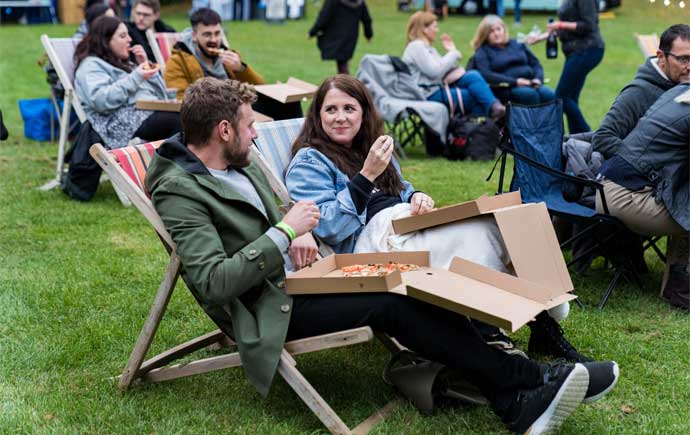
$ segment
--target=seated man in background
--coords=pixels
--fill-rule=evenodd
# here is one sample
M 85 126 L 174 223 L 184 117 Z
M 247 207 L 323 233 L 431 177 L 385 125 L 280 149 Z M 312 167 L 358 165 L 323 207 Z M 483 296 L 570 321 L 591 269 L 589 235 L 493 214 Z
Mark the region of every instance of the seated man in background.
M 150 62 L 155 62 L 155 57 L 146 35 L 147 30 L 151 29 L 155 32 L 177 32 L 174 28 L 164 23 L 160 18 L 160 4 L 159 0 L 135 0 L 132 11 L 132 21 L 126 23 L 130 36 L 132 39 L 131 45 L 142 45 Z M 133 61 L 133 54 L 130 55 Z
M 267 180 L 256 164 L 249 162 L 249 148 L 256 135 L 251 104 L 256 96 L 251 87 L 238 81 L 202 78 L 186 90 L 180 113 L 184 134 L 171 137 L 156 151 L 148 169 L 146 184 L 154 205 L 176 245 L 183 267 L 182 276 L 198 302 L 218 326 L 237 342 L 246 377 L 262 395 L 267 396 L 279 363 L 281 351 L 286 341 L 364 326 L 392 335 L 403 345 L 464 374 L 487 398 L 494 412 L 513 430 L 520 433 L 541 434 L 554 430 L 584 401 L 591 402 L 602 397 L 613 388 L 618 376 L 618 366 L 613 362 L 542 365 L 520 356 L 506 354 L 486 344 L 465 316 L 405 296 L 389 293 L 322 294 L 290 296 L 285 293 L 285 274 L 293 262 L 299 267 L 314 261 L 317 246 L 309 233 L 321 219 L 318 208 L 313 201 L 299 201 L 284 216 L 280 215 Z
M 168 88 L 176 88 L 178 93 L 178 99 L 182 99 L 186 88 L 201 77 L 212 77 L 223 80 L 232 79 L 251 84 L 265 84 L 263 77 L 243 61 L 239 52 L 228 48 L 223 44 L 221 18 L 218 13 L 209 8 L 201 8 L 194 12 L 190 18 L 192 28 L 184 31 L 180 40 L 173 48 L 172 53 L 166 64 L 164 78 Z M 255 110 L 276 120 L 281 119 L 297 118 L 302 116 L 301 106 L 299 102 L 284 104 L 260 94 L 253 106 Z
M 673 306 L 690 312 L 690 282 L 688 278 L 688 233 L 690 229 L 689 169 L 690 123 L 690 84 L 680 84 L 663 94 L 642 117 L 635 128 L 623 139 L 614 156 L 603 164 L 599 175 L 603 177 L 604 192 L 608 208 L 611 214 L 617 217 L 631 230 L 639 234 L 651 236 L 669 235 L 667 259 L 667 279 L 662 292 L 664 298 Z M 597 190 L 597 212 L 604 212 L 600 195 Z
M 683 24 L 675 24 L 664 31 L 661 36 L 657 56 L 648 58 L 646 62 L 640 66 L 634 79 L 623 88 L 592 138 L 592 144 L 594 151 L 598 151 L 607 159 L 616 154 L 624 139 L 635 127 L 638 121 L 662 94 L 677 84 L 690 81 L 690 26 Z

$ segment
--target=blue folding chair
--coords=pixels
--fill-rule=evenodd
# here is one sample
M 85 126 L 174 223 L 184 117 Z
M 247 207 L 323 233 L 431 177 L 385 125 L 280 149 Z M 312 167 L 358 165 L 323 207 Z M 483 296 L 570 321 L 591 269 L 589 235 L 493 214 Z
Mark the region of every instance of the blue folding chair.
M 615 274 L 599 304 L 599 309 L 603 308 L 620 279 L 624 278 L 641 286 L 641 280 L 628 253 L 634 249 L 633 244 L 637 237 L 625 227 L 621 221 L 609 214 L 603 187 L 599 182 L 570 175 L 563 172 L 564 164 L 561 149 L 564 135 L 562 101 L 557 100 L 532 107 L 509 103 L 507 114 L 507 133 L 499 147 L 502 153 L 499 159 L 500 163 L 499 194 L 503 189 L 508 154 L 514 155 L 514 168 L 509 190 L 520 190 L 524 203 L 544 202 L 552 216 L 557 216 L 576 225 L 577 232 L 561 244 L 561 248 L 588 237 L 592 242 L 589 248 L 581 252 L 568 263 L 569 267 L 593 253 L 602 256 L 613 265 Z M 600 214 L 594 209 L 578 203 L 567 201 L 563 194 L 564 182 L 597 190 L 601 196 L 604 213 Z M 632 247 L 626 248 L 625 243 L 630 243 Z

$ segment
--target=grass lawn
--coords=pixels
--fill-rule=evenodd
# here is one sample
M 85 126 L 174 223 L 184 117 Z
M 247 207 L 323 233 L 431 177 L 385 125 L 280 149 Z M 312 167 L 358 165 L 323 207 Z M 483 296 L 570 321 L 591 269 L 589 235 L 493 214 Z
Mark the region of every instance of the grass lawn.
M 123 209 L 109 184 L 104 183 L 91 203 L 74 203 L 58 190 L 43 193 L 35 188 L 52 177 L 57 145 L 24 140 L 17 99 L 48 97 L 45 75 L 35 63 L 42 53 L 39 35 L 71 36 L 76 26 L 26 26 L 6 25 L 0 26 L 0 106 L 12 138 L 0 146 L 0 433 L 184 433 L 217 432 L 266 434 L 323 433 L 324 428 L 283 381 L 276 382 L 267 400 L 260 399 L 238 368 L 155 385 L 138 385 L 123 394 L 107 379 L 122 370 L 149 308 L 166 263 L 166 255 L 153 232 L 134 208 Z M 585 277 L 573 276 L 577 291 L 588 308 L 583 311 L 575 307 L 563 325 L 571 341 L 583 352 L 599 359 L 614 359 L 622 366 L 619 386 L 604 400 L 581 408 L 563 425 L 564 434 L 690 434 L 690 338 L 689 316 L 670 310 L 657 295 L 663 266 L 649 254 L 650 273 L 644 276 L 646 291 L 624 283 L 619 286 L 603 313 L 593 308 L 613 275 L 599 264 Z M 690 22 L 688 10 L 641 0 L 626 0 L 614 19 L 600 21 L 607 47 L 603 63 L 589 76 L 580 103 L 591 126 L 596 127 L 620 89 L 630 80 L 643 59 L 632 34 L 658 32 L 674 22 Z M 356 424 L 396 395 L 379 377 L 388 355 L 377 342 L 298 358 L 301 370 L 350 426 Z M 314 42 L 305 37 L 318 9 L 310 1 L 307 19 L 273 26 L 263 22 L 225 23 L 231 43 L 267 80 L 282 80 L 291 75 L 316 83 L 334 72 L 336 65 L 321 61 Z M 404 174 L 421 190 L 431 193 L 441 206 L 496 191 L 496 184 L 483 181 L 492 164 L 426 159 L 420 146 L 403 163 Z M 486 407 L 444 406 L 431 417 L 422 417 L 411 405 L 403 405 L 373 433 L 461 433 L 474 434 L 505 433 L 498 419 Z M 158 352 L 214 328 L 180 282 L 152 350 Z M 402 54 L 407 14 L 396 12 L 394 1 L 371 0 L 375 37 L 370 44 L 360 40 L 351 70 L 365 53 Z M 479 18 L 454 16 L 441 23 L 442 30 L 452 34 L 461 50 L 470 54 L 469 42 Z M 546 62 L 543 45 L 536 48 L 554 88 L 564 59 Z M 179 29 L 185 26 L 184 6 L 164 11 L 164 19 Z M 536 23 L 544 27 L 548 15 L 526 15 L 521 30 L 527 31 Z M 515 337 L 524 348 L 527 344 L 527 331 L 520 331 Z

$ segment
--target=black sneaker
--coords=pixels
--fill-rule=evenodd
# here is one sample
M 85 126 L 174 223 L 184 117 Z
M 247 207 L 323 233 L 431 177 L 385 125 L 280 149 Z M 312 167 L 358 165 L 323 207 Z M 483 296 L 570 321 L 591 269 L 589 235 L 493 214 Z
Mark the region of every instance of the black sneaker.
M 566 340 L 562 327 L 545 311 L 537 315 L 535 321 L 529 323 L 531 333 L 528 345 L 528 353 L 532 356 L 539 354 L 559 358 L 563 358 L 571 362 L 577 362 L 581 363 L 588 362 L 593 362 L 594 360 L 579 353 L 573 345 Z
M 516 396 L 504 419 L 510 430 L 521 434 L 530 435 L 548 434 L 558 429 L 568 416 L 580 405 L 588 388 L 589 376 L 587 369 L 581 364 L 556 364 L 544 367 L 544 385 L 530 390 L 520 390 Z
M 605 361 L 603 362 L 588 362 L 581 364 L 587 369 L 589 377 L 589 384 L 584 398 L 582 403 L 592 403 L 602 398 L 611 391 L 616 384 L 619 376 L 619 367 L 615 361 Z

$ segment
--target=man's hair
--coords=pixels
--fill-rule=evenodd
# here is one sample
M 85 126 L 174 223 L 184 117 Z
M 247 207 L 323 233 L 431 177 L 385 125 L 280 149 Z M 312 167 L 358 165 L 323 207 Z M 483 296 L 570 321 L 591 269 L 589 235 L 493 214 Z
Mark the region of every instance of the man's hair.
M 161 8 L 159 0 L 136 0 L 132 6 L 132 9 L 138 5 L 140 4 L 149 8 L 152 9 L 154 13 L 159 13 Z
M 190 21 L 193 29 L 195 29 L 200 24 L 207 26 L 221 24 L 221 18 L 219 14 L 213 10 L 209 8 L 200 8 L 193 13 L 190 17 Z
M 684 41 L 690 41 L 690 26 L 683 24 L 676 24 L 671 26 L 663 32 L 660 38 L 659 50 L 665 53 L 667 53 L 671 51 L 674 41 L 679 38 Z
M 256 99 L 256 93 L 251 85 L 234 80 L 221 80 L 211 77 L 206 77 L 198 80 L 186 89 L 180 109 L 180 119 L 184 135 L 187 142 L 199 147 L 205 146 L 211 137 L 213 129 L 223 120 L 228 120 L 237 132 L 240 117 L 240 106 L 245 103 L 252 104 Z

